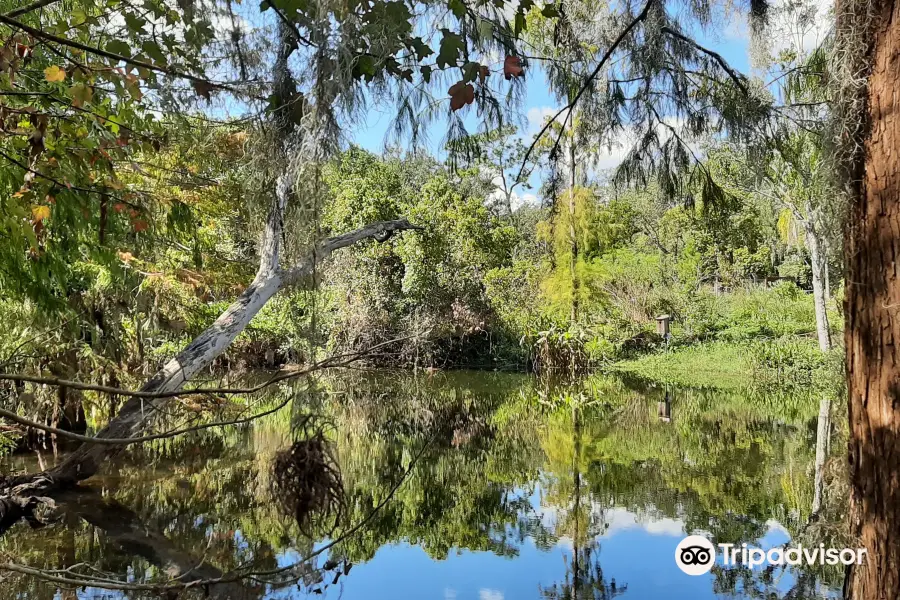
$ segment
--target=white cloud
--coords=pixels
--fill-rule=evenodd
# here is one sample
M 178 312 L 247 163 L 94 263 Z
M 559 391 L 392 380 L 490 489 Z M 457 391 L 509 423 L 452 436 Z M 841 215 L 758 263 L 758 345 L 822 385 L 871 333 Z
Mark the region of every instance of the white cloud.
M 514 210 L 526 205 L 531 206 L 539 206 L 539 199 L 536 194 L 529 193 L 525 193 L 520 196 L 517 194 L 513 200 L 513 206 Z
M 617 532 L 635 529 L 640 529 L 652 535 L 658 535 L 674 537 L 680 537 L 684 535 L 684 525 L 682 521 L 665 517 L 657 518 L 641 516 L 623 508 L 615 508 L 607 511 L 605 515 L 606 521 L 609 525 L 606 535 L 611 535 Z
M 817 2 L 804 5 L 800 9 L 792 8 L 793 4 L 780 0 L 771 7 L 772 17 L 770 45 L 772 53 L 776 54 L 781 50 L 792 49 L 807 53 L 814 49 L 823 42 L 833 23 L 832 13 L 828 2 Z
M 593 159 L 595 163 L 595 170 L 604 171 L 616 168 L 624 159 L 630 151 L 633 143 L 633 141 L 626 136 L 622 135 L 608 147 L 604 147 L 597 153 Z
M 541 107 L 533 107 L 528 110 L 526 115 L 528 122 L 528 128 L 527 133 L 531 135 L 537 134 L 541 129 L 547 119 L 555 115 L 560 109 L 548 106 Z M 565 113 L 557 120 L 560 121 L 565 117 Z
M 479 600 L 504 600 L 504 595 L 501 591 L 485 588 L 479 589 Z

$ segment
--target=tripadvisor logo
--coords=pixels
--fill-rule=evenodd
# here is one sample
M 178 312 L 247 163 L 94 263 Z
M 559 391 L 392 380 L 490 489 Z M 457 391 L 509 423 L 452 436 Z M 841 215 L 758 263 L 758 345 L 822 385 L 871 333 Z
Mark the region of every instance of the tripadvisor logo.
M 746 565 L 750 568 L 763 565 L 839 565 L 863 564 L 866 556 L 866 549 L 845 549 L 825 548 L 822 543 L 817 547 L 806 547 L 799 545 L 792 547 L 778 547 L 767 550 L 742 545 L 718 543 L 724 566 Z M 686 574 L 697 576 L 709 572 L 715 562 L 717 548 L 703 536 L 692 535 L 681 540 L 675 551 L 675 560 L 678 567 Z
M 679 568 L 686 574 L 696 576 L 708 573 L 715 561 L 715 548 L 711 542 L 702 536 L 692 535 L 683 539 L 676 548 L 675 553 L 675 561 Z

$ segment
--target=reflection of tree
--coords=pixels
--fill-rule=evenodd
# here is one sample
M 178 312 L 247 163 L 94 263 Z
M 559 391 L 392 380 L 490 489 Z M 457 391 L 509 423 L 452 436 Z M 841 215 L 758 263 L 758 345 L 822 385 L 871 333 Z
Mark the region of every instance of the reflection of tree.
M 519 489 L 535 477 L 537 453 L 524 438 L 509 430 L 500 435 L 488 421 L 495 408 L 519 391 L 516 385 L 503 396 L 456 384 L 452 378 L 426 389 L 408 379 L 381 381 L 390 392 L 390 402 L 383 402 L 379 393 L 375 398 L 356 397 L 353 404 L 339 409 L 340 418 L 365 421 L 348 428 L 338 427 L 338 455 L 348 488 L 347 497 L 351 513 L 347 523 L 356 522 L 381 500 L 406 469 L 410 456 L 431 434 L 431 446 L 389 505 L 380 511 L 366 531 L 340 544 L 340 552 L 352 561 L 369 560 L 380 546 L 401 539 L 420 546 L 435 558 L 445 558 L 453 548 L 488 551 L 507 556 L 514 556 L 525 537 L 516 530 L 529 505 Z M 398 406 L 398 398 L 415 398 L 414 406 Z
M 626 592 L 627 586 L 617 586 L 615 580 L 607 583 L 600 564 L 598 536 L 607 528 L 602 512 L 596 512 L 589 488 L 584 485 L 582 439 L 583 407 L 582 396 L 567 396 L 570 407 L 567 422 L 564 411 L 560 411 L 552 422 L 563 431 L 570 427 L 570 440 L 562 441 L 565 436 L 560 430 L 551 438 L 561 443 L 552 452 L 548 452 L 548 466 L 555 466 L 554 460 L 558 461 L 558 469 L 547 481 L 546 501 L 555 505 L 560 512 L 555 527 L 555 535 L 572 539 L 572 554 L 564 557 L 566 570 L 564 580 L 541 590 L 542 596 L 549 599 L 586 600 L 608 600 Z M 565 455 L 568 450 L 571 458 L 565 462 Z
M 754 570 L 744 567 L 737 567 L 723 568 L 715 565 L 713 572 L 715 579 L 713 590 L 716 594 L 721 595 L 754 600 L 768 600 L 779 597 L 783 600 L 804 600 L 823 597 L 824 593 L 814 572 L 802 571 L 797 572 L 792 584 L 786 592 L 778 591 L 786 586 L 781 583 L 785 573 L 782 567 L 772 567 Z
M 321 411 L 334 425 L 332 440 L 344 483 L 349 514 L 334 538 L 369 514 L 404 476 L 414 456 L 428 442 L 426 450 L 392 498 L 364 528 L 332 550 L 332 558 L 368 561 L 382 545 L 403 540 L 420 546 L 438 560 L 461 548 L 514 556 L 529 538 L 542 550 L 557 549 L 560 538 L 572 542 L 559 582 L 541 591 L 545 598 L 595 599 L 616 597 L 626 589 L 603 576 L 598 538 L 607 530 L 607 510 L 625 508 L 643 522 L 668 517 L 684 522 L 686 529 L 706 529 L 719 541 L 757 543 L 773 518 L 796 532 L 811 504 L 815 405 L 803 413 L 803 402 L 794 403 L 797 415 L 733 394 L 678 390 L 674 396 L 670 422 L 660 422 L 656 412 L 662 389 L 636 389 L 608 377 L 593 377 L 568 389 L 538 394 L 533 381 L 523 377 L 440 374 L 432 379 L 385 375 L 325 381 L 323 399 L 311 409 L 309 397 L 299 395 L 296 411 Z M 115 479 L 94 479 L 92 485 L 105 496 L 129 508 L 149 530 L 162 532 L 177 550 L 199 554 L 208 565 L 225 572 L 245 563 L 263 569 L 275 567 L 283 556 L 305 556 L 314 545 L 271 501 L 268 478 L 273 455 L 296 440 L 291 412 L 283 411 L 249 427 L 207 432 L 135 448 Z M 32 531 L 21 524 L 0 540 L 0 550 L 23 563 L 50 569 L 83 562 L 118 576 L 157 581 L 166 576 L 156 564 L 125 549 L 99 527 L 80 519 Z M 751 582 L 759 590 L 775 590 L 758 571 L 748 574 L 730 570 L 715 570 L 715 588 L 725 593 Z M 54 587 L 17 577 L 3 583 L 23 600 L 51 600 L 57 594 Z M 798 571 L 795 598 L 821 582 L 828 573 Z M 532 509 L 532 498 L 539 492 L 543 512 Z M 290 389 L 273 390 L 272 403 L 279 401 Z M 539 512 L 556 515 L 549 524 Z
M 627 590 L 627 585 L 617 585 L 615 578 L 607 582 L 601 567 L 599 557 L 599 545 L 594 541 L 581 548 L 576 548 L 570 560 L 568 556 L 564 557 L 566 572 L 563 582 L 558 582 L 547 588 L 541 588 L 541 597 L 550 600 L 610 600 L 624 594 Z

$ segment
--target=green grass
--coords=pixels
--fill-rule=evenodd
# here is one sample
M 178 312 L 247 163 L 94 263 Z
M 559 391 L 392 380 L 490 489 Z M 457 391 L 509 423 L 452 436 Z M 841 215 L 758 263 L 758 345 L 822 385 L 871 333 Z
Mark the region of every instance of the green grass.
M 687 387 L 695 387 L 725 389 L 744 389 L 750 384 L 752 377 L 751 367 L 747 359 L 745 347 L 740 344 L 724 342 L 715 342 L 672 349 L 642 356 L 636 359 L 623 361 L 614 364 L 611 370 L 635 375 L 645 379 Z

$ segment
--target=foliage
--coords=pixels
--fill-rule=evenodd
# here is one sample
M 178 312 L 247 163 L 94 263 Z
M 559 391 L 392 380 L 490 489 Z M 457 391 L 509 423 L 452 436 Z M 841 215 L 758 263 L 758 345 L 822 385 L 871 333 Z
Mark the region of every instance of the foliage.
M 752 381 L 752 372 L 748 367 L 748 352 L 745 347 L 728 342 L 712 342 L 703 344 L 675 348 L 671 351 L 648 354 L 635 359 L 619 362 L 614 366 L 614 370 L 635 375 L 649 380 L 678 385 L 700 388 L 722 389 L 727 390 L 746 389 Z
M 327 281 L 335 312 L 331 327 L 333 343 L 360 347 L 394 337 L 411 335 L 427 345 L 413 350 L 427 355 L 441 348 L 428 348 L 428 340 L 464 339 L 483 335 L 493 318 L 483 284 L 488 273 L 510 265 L 510 249 L 516 241 L 516 231 L 486 209 L 482 197 L 474 194 L 480 184 L 465 174 L 453 175 L 429 159 L 415 157 L 382 159 L 359 149 L 351 149 L 325 173 L 325 180 L 334 196 L 323 215 L 327 229 L 334 232 L 352 229 L 374 220 L 407 217 L 425 229 L 420 235 L 404 237 L 384 244 L 342 253 L 328 269 Z

